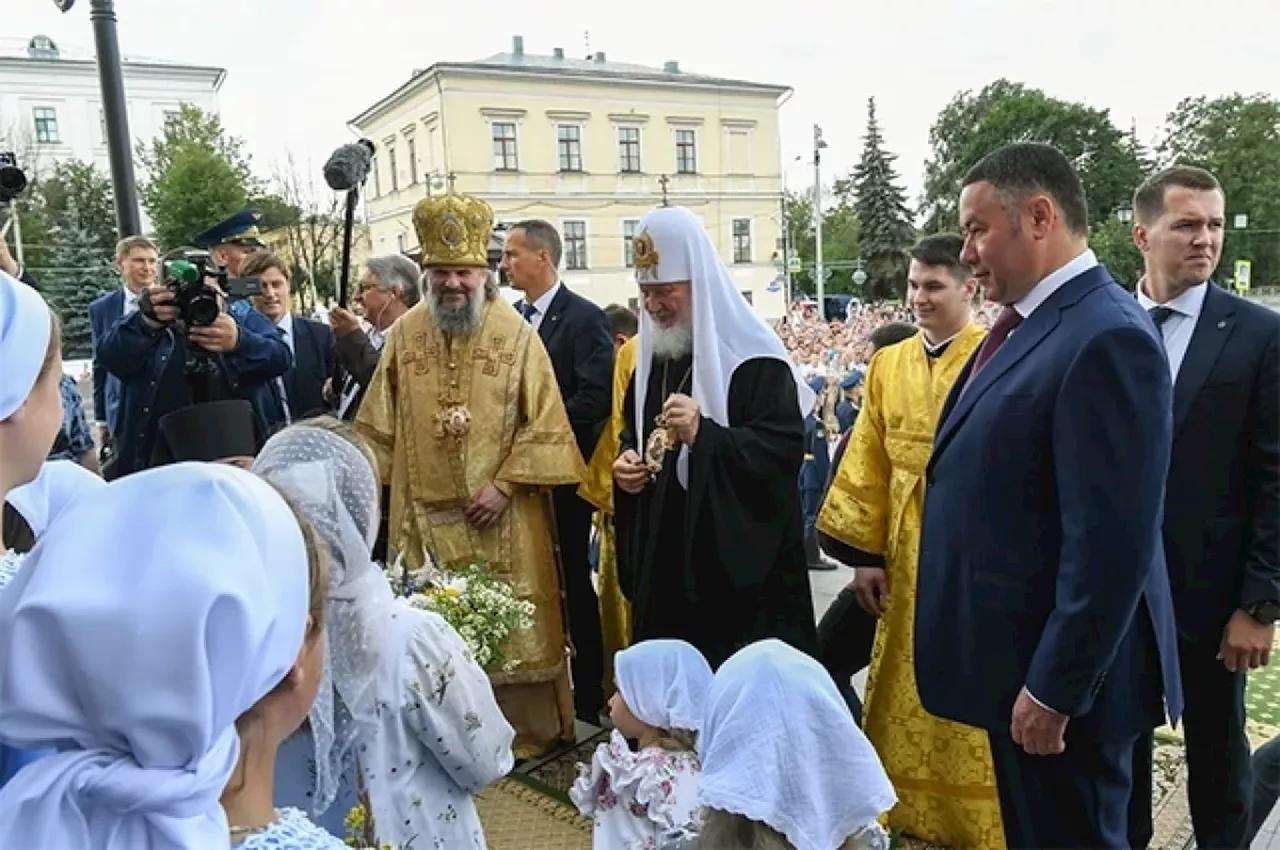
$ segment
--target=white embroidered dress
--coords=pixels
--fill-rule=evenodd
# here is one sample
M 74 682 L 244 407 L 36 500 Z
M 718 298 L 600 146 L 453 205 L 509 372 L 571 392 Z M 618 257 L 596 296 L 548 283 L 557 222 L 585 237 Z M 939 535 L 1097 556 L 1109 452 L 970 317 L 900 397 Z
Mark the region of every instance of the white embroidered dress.
M 651 747 L 633 753 L 620 732 L 614 730 L 608 742 L 599 745 L 590 765 L 579 765 L 579 777 L 569 794 L 583 815 L 593 819 L 593 847 L 597 850 L 658 850 L 671 843 L 695 838 L 700 820 L 700 807 L 698 802 L 699 761 L 696 753 Z

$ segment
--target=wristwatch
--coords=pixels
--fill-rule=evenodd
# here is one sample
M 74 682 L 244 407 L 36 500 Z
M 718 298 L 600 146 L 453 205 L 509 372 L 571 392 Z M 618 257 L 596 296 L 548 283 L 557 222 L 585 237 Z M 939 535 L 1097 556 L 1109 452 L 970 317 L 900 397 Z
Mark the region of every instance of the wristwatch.
M 1280 601 L 1272 600 L 1266 600 L 1254 604 L 1245 610 L 1255 620 L 1264 625 L 1274 625 L 1280 618 Z

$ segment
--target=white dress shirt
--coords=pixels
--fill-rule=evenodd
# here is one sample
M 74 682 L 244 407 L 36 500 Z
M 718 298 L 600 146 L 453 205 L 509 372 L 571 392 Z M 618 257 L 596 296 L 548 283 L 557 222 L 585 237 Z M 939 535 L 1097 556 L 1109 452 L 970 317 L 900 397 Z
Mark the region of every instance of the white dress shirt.
M 1190 288 L 1175 298 L 1163 304 L 1158 304 L 1145 293 L 1146 279 L 1144 276 L 1137 286 L 1137 299 L 1140 305 L 1149 312 L 1154 308 L 1164 306 L 1173 312 L 1163 323 L 1160 328 L 1170 367 L 1172 378 L 1176 382 L 1180 368 L 1188 350 L 1194 330 L 1205 301 L 1209 284 L 1205 282 Z
M 536 300 L 532 302 L 534 311 L 529 320 L 535 331 L 539 330 L 542 322 L 551 304 L 561 287 L 561 282 L 557 281 L 549 290 Z
M 1083 253 L 1047 276 L 1013 305 L 1015 309 L 1024 320 L 1028 317 L 1055 292 L 1071 280 L 1099 265 L 1095 255 L 1091 250 L 1086 249 Z
M 141 292 L 135 292 L 130 289 L 126 283 L 122 287 L 124 295 L 124 302 L 122 310 L 122 318 L 127 317 L 138 311 L 138 303 Z

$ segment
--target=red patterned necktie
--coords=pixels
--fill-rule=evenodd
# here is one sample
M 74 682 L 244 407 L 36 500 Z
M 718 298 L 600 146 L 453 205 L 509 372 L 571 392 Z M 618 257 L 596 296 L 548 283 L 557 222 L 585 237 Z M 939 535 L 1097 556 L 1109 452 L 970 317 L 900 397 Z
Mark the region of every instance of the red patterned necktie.
M 1005 306 L 995 320 L 981 346 L 970 374 L 970 381 L 976 376 L 999 348 L 1007 339 L 1011 332 L 1022 322 L 1023 318 L 1013 306 Z

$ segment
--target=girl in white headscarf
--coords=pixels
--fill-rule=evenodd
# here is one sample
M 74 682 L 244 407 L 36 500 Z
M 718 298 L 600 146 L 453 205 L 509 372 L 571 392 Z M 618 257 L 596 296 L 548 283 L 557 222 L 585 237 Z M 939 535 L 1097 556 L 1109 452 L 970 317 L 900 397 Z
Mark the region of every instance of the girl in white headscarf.
M 363 841 L 400 847 L 481 850 L 487 846 L 472 795 L 511 771 L 513 731 L 500 710 L 486 674 L 475 662 L 461 637 L 441 617 L 398 600 L 382 570 L 370 558 L 378 528 L 380 488 L 372 457 L 351 427 L 328 416 L 298 423 L 271 437 L 257 457 L 252 469 L 293 497 L 327 544 L 332 566 L 328 608 L 326 681 L 308 717 L 312 759 L 288 746 L 281 757 L 279 789 L 306 787 L 312 813 L 324 812 L 336 795 L 343 771 L 354 761 L 359 787 L 367 797 L 373 821 Z M 281 801 L 303 805 L 308 800 L 294 796 Z
M 615 655 L 615 676 L 618 690 L 609 702 L 614 729 L 609 741 L 599 745 L 590 765 L 579 764 L 579 777 L 569 794 L 584 816 L 592 817 L 595 850 L 652 850 L 691 839 L 697 834 L 699 763 L 694 747 L 696 733 L 701 727 L 704 703 L 713 675 L 708 662 L 694 646 L 679 640 L 647 640 Z M 626 739 L 638 740 L 638 752 L 631 751 Z
M 729 658 L 717 672 L 708 696 L 699 748 L 703 762 L 700 797 L 704 810 L 702 830 L 695 847 L 699 850 L 888 850 L 891 842 L 876 820 L 896 803 L 896 795 L 871 744 L 856 724 L 828 672 L 810 657 L 775 639 L 754 643 Z
M 48 306 L 35 290 L 0 271 L 0 503 L 4 503 L 10 492 L 36 478 L 61 426 L 62 408 L 59 387 L 61 375 L 61 351 L 58 325 Z M 0 574 L 6 582 L 16 571 L 21 559 L 10 551 L 0 536 Z
M 56 514 L 21 571 L 0 596 L 0 741 L 23 749 L 56 748 L 57 752 L 23 768 L 0 792 L 0 831 L 6 847 L 100 850 L 226 850 L 235 828 L 261 825 L 236 823 L 246 812 L 234 809 L 230 822 L 219 800 L 236 767 L 241 745 L 235 723 L 269 694 L 316 687 L 320 622 L 308 614 L 309 584 L 323 585 L 323 560 L 309 560 L 303 532 L 285 500 L 266 483 L 243 471 L 206 464 L 180 464 L 133 475 L 82 496 Z

